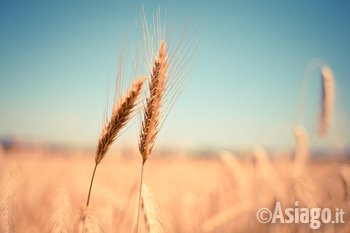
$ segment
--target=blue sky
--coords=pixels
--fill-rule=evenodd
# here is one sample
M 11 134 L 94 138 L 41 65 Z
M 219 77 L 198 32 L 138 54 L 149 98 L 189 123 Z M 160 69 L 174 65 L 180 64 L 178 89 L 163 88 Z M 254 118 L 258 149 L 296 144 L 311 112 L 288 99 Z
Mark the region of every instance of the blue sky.
M 316 137 L 316 130 L 320 92 L 319 72 L 315 70 L 308 89 L 303 123 L 315 145 L 349 144 L 350 120 L 350 72 L 348 68 L 350 59 L 349 3 L 341 1 L 220 1 L 106 1 L 102 2 L 86 1 L 0 1 L 0 137 L 8 135 L 31 138 L 47 141 L 83 145 L 94 145 L 98 137 L 105 106 L 107 85 L 111 91 L 114 83 L 118 53 L 138 30 L 136 22 L 140 19 L 140 8 L 143 4 L 148 17 L 159 7 L 166 13 L 167 21 L 180 30 L 190 20 L 193 31 L 197 31 L 200 42 L 194 69 L 184 90 L 168 117 L 159 137 L 159 144 L 183 148 L 220 148 L 224 149 L 245 148 L 259 144 L 270 146 L 287 147 L 291 142 L 291 128 L 295 120 L 297 99 L 306 67 L 311 59 L 322 58 L 333 69 L 336 79 L 336 103 L 333 128 L 329 137 L 321 140 Z M 137 144 L 137 128 L 132 126 L 120 139 L 120 143 Z

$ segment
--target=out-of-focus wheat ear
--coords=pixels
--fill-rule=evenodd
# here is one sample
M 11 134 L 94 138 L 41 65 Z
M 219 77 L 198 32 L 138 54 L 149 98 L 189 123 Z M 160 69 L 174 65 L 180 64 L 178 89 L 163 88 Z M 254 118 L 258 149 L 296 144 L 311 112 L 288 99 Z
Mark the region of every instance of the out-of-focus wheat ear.
M 5 172 L 4 178 L 1 186 L 0 195 L 0 233 L 10 233 L 14 231 L 16 211 L 17 194 L 19 182 L 19 173 L 17 165 L 11 165 L 11 168 Z
M 141 199 L 141 209 L 144 222 L 146 230 L 149 233 L 163 233 L 164 231 L 163 224 L 159 214 L 158 206 L 156 204 L 154 200 L 151 192 L 149 188 L 145 183 L 143 187 Z
M 0 145 L 0 162 L 3 158 L 4 154 L 4 149 L 2 145 Z
M 335 95 L 334 84 L 334 76 L 332 71 L 329 67 L 325 66 L 323 66 L 322 68 L 321 66 L 322 84 L 322 96 L 321 109 L 319 125 L 319 135 L 323 136 L 328 133 L 327 132 L 330 126 L 332 118 L 332 114 L 334 102 Z
M 75 226 L 75 233 L 100 233 L 102 232 L 99 226 L 98 220 L 96 216 L 94 214 L 92 210 L 88 207 L 82 206 L 80 209 L 78 219 Z
M 220 158 L 224 166 L 227 167 L 232 177 L 235 181 L 237 185 L 237 193 L 240 199 L 242 199 L 246 198 L 252 194 L 249 189 L 249 181 L 242 167 L 236 158 L 233 154 L 227 151 L 224 151 L 220 153 Z
M 114 141 L 119 135 L 119 134 L 130 118 L 137 104 L 137 101 L 141 93 L 144 84 L 145 78 L 143 77 L 138 79 L 133 82 L 130 88 L 124 96 L 123 98 L 119 99 L 113 108 L 111 118 L 105 124 L 98 142 L 95 160 L 96 164 L 99 164 Z
M 149 95 L 146 100 L 146 105 L 144 108 L 144 114 L 141 129 L 139 143 L 139 150 L 142 156 L 143 162 L 144 164 L 151 154 L 156 137 L 159 130 L 159 124 L 161 109 L 162 104 L 165 90 L 166 80 L 166 75 L 168 64 L 168 59 L 166 49 L 166 45 L 165 41 L 162 41 L 158 52 L 158 56 L 155 60 L 150 80 L 149 81 Z
M 271 198 L 275 197 L 279 200 L 284 200 L 286 191 L 283 187 L 282 183 L 275 169 L 274 165 L 270 159 L 266 150 L 262 146 L 257 146 L 253 151 L 254 158 L 256 163 L 257 173 L 258 176 L 256 178 L 261 181 L 264 186 L 266 185 L 266 189 L 262 190 L 259 190 L 259 192 L 268 192 L 272 191 L 274 193 L 266 194 L 266 193 L 259 196 L 260 200 L 264 202 L 268 202 L 273 200 Z
M 263 179 L 270 181 L 273 177 L 273 168 L 268 157 L 267 151 L 261 146 L 256 146 L 253 151 L 253 155 L 259 172 Z
M 50 219 L 47 229 L 46 233 L 67 233 L 71 232 L 72 223 L 71 219 L 72 215 L 69 197 L 68 192 L 66 189 L 60 189 L 55 195 L 53 199 L 51 216 Z
M 228 208 L 223 210 L 210 218 L 209 218 L 202 223 L 201 228 L 203 232 L 213 232 L 218 228 L 223 225 L 233 220 L 244 213 L 248 212 L 253 206 L 253 204 L 252 200 L 242 200 L 242 201 L 233 206 L 228 207 Z
M 296 125 L 294 129 L 295 145 L 296 143 L 295 151 L 294 172 L 295 177 L 297 177 L 303 174 L 305 169 L 305 167 L 309 159 L 309 145 L 307 133 L 305 129 L 300 125 Z
M 344 194 L 344 203 L 347 205 L 349 205 L 350 193 L 350 167 L 346 165 L 343 165 L 340 169 L 340 176 L 342 181 Z

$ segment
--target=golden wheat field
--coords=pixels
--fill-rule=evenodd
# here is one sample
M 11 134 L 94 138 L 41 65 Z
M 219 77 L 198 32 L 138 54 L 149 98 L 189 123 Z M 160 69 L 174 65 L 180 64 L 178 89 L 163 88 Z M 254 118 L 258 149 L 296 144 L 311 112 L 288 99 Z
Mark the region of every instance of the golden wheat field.
M 148 220 L 141 216 L 140 232 L 312 232 L 307 224 L 262 224 L 256 220 L 256 211 L 261 207 L 272 208 L 275 202 L 279 201 L 287 207 L 294 207 L 295 200 L 299 201 L 301 207 L 314 207 L 343 208 L 346 213 L 349 209 L 350 164 L 331 160 L 310 161 L 301 175 L 296 178 L 294 174 L 294 162 L 290 154 L 272 159 L 250 155 L 235 159 L 229 152 L 224 152 L 216 158 L 199 158 L 184 156 L 156 157 L 148 164 L 144 176 L 149 194 L 147 202 L 151 205 Z M 79 232 L 81 213 L 81 208 L 85 206 L 87 188 L 93 163 L 93 156 L 70 154 L 35 154 L 13 152 L 2 155 L 0 164 L 1 196 L 1 232 Z M 88 232 L 132 232 L 134 227 L 137 207 L 137 189 L 140 161 L 132 156 L 124 158 L 112 153 L 98 169 L 90 206 L 93 227 Z M 316 232 L 348 232 L 350 228 L 349 223 L 341 224 L 324 224 Z M 144 224 L 151 224 L 149 230 Z
M 66 1 L 63 5 L 34 3 L 33 6 L 4 4 L 4 14 L 0 14 L 0 33 L 5 39 L 1 38 L 0 71 L 1 84 L 0 91 L 0 233 L 270 233 L 350 233 L 350 173 L 348 103 L 350 94 L 343 88 L 349 83 L 346 63 L 349 33 L 344 33 L 344 7 L 318 4 L 318 12 L 327 12 L 321 17 L 310 17 L 309 10 L 315 6 L 309 3 L 288 6 L 275 4 L 275 8 L 240 3 L 209 5 L 204 4 L 192 5 L 187 12 L 177 5 L 169 7 L 178 17 L 168 20 L 166 11 L 159 7 L 151 13 L 143 6 L 139 7 L 138 18 L 132 27 L 125 18 L 133 18 L 134 3 L 121 7 L 121 3 L 97 4 L 82 3 L 69 5 Z M 184 19 L 185 14 L 203 20 L 203 34 L 197 33 L 197 27 Z M 172 112 L 187 84 L 190 88 L 174 116 Z M 113 73 L 113 85 L 108 82 L 102 94 L 102 84 Z M 136 136 L 120 139 L 121 135 L 137 130 Z M 111 62 L 115 53 L 110 51 L 120 48 L 116 64 Z M 124 45 L 121 41 L 124 36 L 129 41 Z M 338 15 L 333 9 L 343 10 Z M 163 127 L 169 120 L 170 128 Z M 198 60 L 198 71 L 194 70 Z M 105 101 L 100 97 L 106 93 Z M 166 135 L 159 133 L 168 130 Z

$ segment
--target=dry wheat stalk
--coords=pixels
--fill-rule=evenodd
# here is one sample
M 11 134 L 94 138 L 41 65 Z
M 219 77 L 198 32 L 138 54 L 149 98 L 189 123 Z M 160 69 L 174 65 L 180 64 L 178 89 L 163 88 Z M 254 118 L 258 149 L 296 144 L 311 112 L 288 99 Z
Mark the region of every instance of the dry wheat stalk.
M 322 102 L 319 126 L 319 133 L 320 135 L 324 135 L 326 134 L 331 123 L 331 118 L 334 102 L 335 91 L 334 88 L 334 77 L 332 71 L 329 67 L 325 66 L 324 65 L 321 69 L 322 81 Z
M 294 129 L 294 133 L 296 144 L 295 158 L 294 167 L 294 172 L 296 177 L 300 176 L 304 171 L 307 162 L 309 158 L 309 150 L 308 137 L 306 131 L 301 125 L 297 125 Z
M 66 189 L 60 189 L 56 194 L 53 200 L 52 209 L 52 213 L 51 215 L 49 224 L 46 232 L 49 233 L 66 233 L 71 232 L 71 208 L 68 193 Z
M 15 209 L 17 198 L 17 192 L 19 180 L 19 174 L 17 166 L 13 165 L 5 174 L 3 184 L 1 188 L 0 199 L 0 232 L 5 233 L 9 233 L 13 232 L 13 230 L 15 223 Z

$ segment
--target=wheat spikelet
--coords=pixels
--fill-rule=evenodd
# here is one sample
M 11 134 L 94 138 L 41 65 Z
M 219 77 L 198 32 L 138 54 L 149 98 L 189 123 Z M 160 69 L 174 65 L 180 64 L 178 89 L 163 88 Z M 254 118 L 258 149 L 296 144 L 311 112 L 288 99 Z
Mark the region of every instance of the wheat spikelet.
M 3 184 L 1 188 L 0 199 L 0 232 L 5 233 L 9 233 L 13 232 L 13 230 L 15 223 L 15 208 L 16 204 L 19 175 L 18 169 L 16 165 L 12 165 L 12 167 L 5 173 L 4 180 Z
M 98 222 L 98 220 L 90 208 L 82 206 L 80 209 L 78 222 L 76 223 L 75 228 L 75 232 L 78 233 L 100 233 L 102 232 L 100 229 Z
M 137 103 L 138 98 L 141 92 L 145 79 L 146 78 L 141 78 L 134 81 L 124 97 L 117 102 L 112 111 L 111 119 L 107 122 L 106 122 L 101 135 L 98 142 L 95 160 L 96 164 L 99 164 L 103 158 L 113 142 L 117 137 L 122 128 L 123 128 L 131 117 Z
M 146 229 L 148 233 L 160 233 L 164 232 L 164 230 L 158 212 L 159 212 L 157 208 L 158 208 L 152 196 L 151 192 L 149 188 L 146 184 L 144 184 L 142 192 L 141 201 L 141 210 L 143 214 L 143 217 Z
M 321 110 L 319 126 L 319 133 L 321 136 L 326 134 L 331 123 L 331 118 L 334 102 L 335 91 L 334 88 L 334 77 L 332 71 L 329 67 L 325 66 L 324 65 L 321 69 L 322 81 L 322 95 Z
M 294 167 L 294 172 L 296 177 L 302 174 L 303 173 L 307 162 L 309 158 L 309 152 L 308 137 L 306 131 L 301 125 L 297 125 L 294 129 L 294 133 L 296 144 L 295 158 Z
M 52 212 L 49 224 L 46 232 L 49 233 L 66 233 L 71 232 L 71 210 L 69 198 L 68 193 L 66 189 L 60 189 L 56 194 L 53 200 L 52 208 Z

